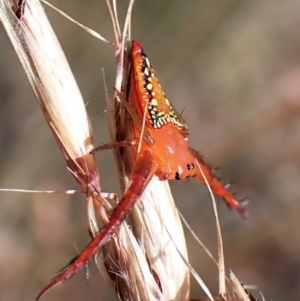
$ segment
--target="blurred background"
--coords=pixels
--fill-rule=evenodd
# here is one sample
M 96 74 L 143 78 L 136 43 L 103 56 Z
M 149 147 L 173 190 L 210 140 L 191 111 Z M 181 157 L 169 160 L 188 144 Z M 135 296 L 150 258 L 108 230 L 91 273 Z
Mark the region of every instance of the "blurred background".
M 187 120 L 191 130 L 190 145 L 201 152 L 213 166 L 220 166 L 224 181 L 235 181 L 234 188 L 240 198 L 250 196 L 249 219 L 244 220 L 235 212 L 230 212 L 221 201 L 219 208 L 224 241 L 226 268 L 232 270 L 244 284 L 256 284 L 259 290 L 252 293 L 258 297 L 261 290 L 267 300 L 300 300 L 300 223 L 298 215 L 300 211 L 300 38 L 300 0 L 239 1 L 199 0 L 148 1 L 137 0 L 134 6 L 132 22 L 132 36 L 142 43 L 168 97 Z M 8 301 L 33 300 L 37 293 L 89 240 L 86 225 L 85 196 L 53 195 L 37 195 L 21 193 L 0 193 L 0 299 Z M 2 27 L 0 31 L 0 125 L 0 188 L 9 188 L 66 190 L 78 188 L 66 165 L 38 106 L 23 70 Z M 45 7 L 51 23 L 65 52 L 83 95 L 93 125 L 95 145 L 109 141 L 106 123 L 104 95 L 101 68 L 105 68 L 109 88 L 113 89 L 115 70 L 114 53 L 112 49 L 90 36 L 50 9 Z M 211 202 L 207 190 L 195 179 L 171 183 L 173 194 L 179 208 L 202 241 L 216 255 L 216 232 Z M 92 275 L 88 283 L 83 270 L 66 284 L 56 288 L 42 300 L 116 300 L 113 294 L 102 282 L 97 271 L 91 263 Z M 52 0 L 51 2 L 80 22 L 96 30 L 109 39 L 113 40 L 111 21 L 104 1 L 66 1 Z M 191 263 L 216 295 L 218 280 L 217 270 L 187 232 L 187 238 Z M 107 151 L 97 155 L 103 190 L 119 192 L 116 170 L 111 153 Z M 192 281 L 191 298 L 205 296 L 200 287 Z M 127 1 L 118 1 L 121 24 L 123 23 Z

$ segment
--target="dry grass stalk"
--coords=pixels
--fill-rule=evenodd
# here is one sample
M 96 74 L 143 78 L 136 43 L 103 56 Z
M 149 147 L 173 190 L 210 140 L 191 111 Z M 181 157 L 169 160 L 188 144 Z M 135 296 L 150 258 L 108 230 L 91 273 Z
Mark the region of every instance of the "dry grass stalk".
M 253 297 L 251 293 L 249 293 L 234 274 L 231 270 L 230 274 L 230 278 L 232 293 L 230 296 L 230 300 L 235 301 L 257 301 L 259 300 L 254 297 Z M 266 301 L 265 300 L 262 294 L 261 297 L 262 297 L 262 301 Z
M 119 281 L 123 279 L 116 279 L 116 287 L 118 287 L 121 294 L 135 296 L 137 292 L 141 297 L 139 289 L 135 292 L 129 292 L 136 289 L 137 285 L 146 285 L 151 284 L 150 290 L 148 290 L 146 298 L 140 298 L 140 300 L 156 299 L 163 300 L 187 300 L 189 297 L 189 270 L 184 261 L 182 261 L 178 252 L 180 252 L 183 257 L 187 258 L 187 252 L 184 237 L 180 220 L 167 182 L 162 182 L 155 178 L 150 183 L 141 198 L 142 202 L 139 202 L 134 208 L 131 214 L 131 222 L 136 238 L 140 245 L 140 250 L 143 254 L 143 258 L 139 259 L 141 278 L 138 279 L 136 274 L 134 278 L 126 277 L 130 282 Z M 114 26 L 116 51 L 116 62 L 117 68 L 115 86 L 118 91 L 125 91 L 128 73 L 127 56 L 131 46 L 127 41 L 130 40 L 130 24 L 133 1 L 130 2 L 122 34 L 117 17 L 116 3 L 107 1 Z M 121 124 L 123 129 L 129 129 L 131 125 L 128 122 L 127 110 L 117 110 L 121 107 L 119 98 L 115 96 L 114 100 L 115 106 L 107 99 L 111 137 L 112 142 L 116 139 L 116 123 Z M 116 161 L 120 172 L 121 188 L 125 189 L 130 173 L 125 172 L 125 164 L 129 164 L 129 170 L 135 164 L 135 155 L 132 148 L 128 148 L 123 162 L 118 150 L 114 150 Z M 105 261 L 115 273 L 118 273 L 114 263 L 112 264 L 109 258 L 105 258 Z M 124 134 L 123 140 L 130 138 L 130 135 Z M 123 259 L 119 255 L 119 262 Z M 152 297 L 148 294 L 152 291 Z M 144 294 L 144 287 L 141 292 Z M 134 283 L 137 279 L 140 281 Z

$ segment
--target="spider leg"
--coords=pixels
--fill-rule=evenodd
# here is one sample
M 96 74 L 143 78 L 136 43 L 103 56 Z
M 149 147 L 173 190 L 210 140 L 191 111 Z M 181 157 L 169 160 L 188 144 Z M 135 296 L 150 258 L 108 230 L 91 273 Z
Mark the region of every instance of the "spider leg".
M 143 137 L 149 146 L 154 144 L 154 141 L 146 127 L 143 130 L 143 122 L 139 115 L 137 114 L 136 110 L 133 106 L 133 105 L 128 102 L 124 97 L 121 92 L 119 92 L 116 88 L 115 90 L 116 96 L 117 96 L 125 107 L 131 117 L 134 121 L 135 123 L 143 133 Z
M 137 146 L 139 142 L 139 139 L 127 139 L 129 140 L 117 141 L 111 142 L 104 144 L 98 146 L 93 149 L 90 153 L 94 153 L 99 151 L 113 149 L 117 148 L 133 146 Z
M 224 200 L 228 207 L 237 210 L 243 217 L 247 217 L 247 212 L 244 206 L 235 198 L 234 194 L 229 191 L 225 184 L 222 183 L 218 177 L 214 174 L 213 169 L 209 164 L 204 161 L 204 160 L 198 152 L 190 148 L 190 152 L 191 152 L 195 158 L 198 165 L 196 168 L 196 176 L 205 186 L 206 184 L 204 177 L 214 193 L 219 196 Z
M 130 212 L 147 186 L 149 182 L 158 169 L 158 165 L 153 160 L 152 152 L 148 150 L 145 150 L 140 152 L 137 158 L 135 166 L 132 173 L 130 182 L 120 202 L 114 210 L 109 221 L 81 253 L 80 255 L 76 257 L 64 268 L 61 271 L 56 277 L 51 280 L 49 284 L 42 289 L 35 299 L 38 300 L 48 291 L 55 286 L 68 280 L 80 269 L 86 265 L 86 263 L 96 255 L 116 231 Z

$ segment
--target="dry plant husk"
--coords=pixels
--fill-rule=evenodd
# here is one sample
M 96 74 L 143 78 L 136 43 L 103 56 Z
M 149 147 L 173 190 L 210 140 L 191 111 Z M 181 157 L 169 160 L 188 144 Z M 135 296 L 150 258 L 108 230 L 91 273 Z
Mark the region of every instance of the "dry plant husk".
M 90 152 L 93 148 L 93 138 L 89 120 L 82 97 L 63 52 L 39 1 L 35 0 L 25 0 L 20 8 L 17 1 L 1 0 L 0 5 L 1 21 L 11 41 L 25 71 L 29 81 L 37 98 L 39 105 L 65 159 L 69 169 L 87 196 L 88 206 L 95 204 L 99 214 L 105 215 L 100 202 L 104 204 L 104 200 L 100 194 L 100 180 L 94 156 Z M 96 220 L 90 220 L 90 228 L 97 228 Z M 17 10 L 25 12 L 20 19 L 16 18 Z

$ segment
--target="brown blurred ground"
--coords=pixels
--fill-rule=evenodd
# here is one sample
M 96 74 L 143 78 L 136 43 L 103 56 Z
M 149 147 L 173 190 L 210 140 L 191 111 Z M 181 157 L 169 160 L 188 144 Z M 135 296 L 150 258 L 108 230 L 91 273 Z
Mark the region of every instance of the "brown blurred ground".
M 191 129 L 190 144 L 207 156 L 212 164 L 224 167 L 221 173 L 229 180 L 234 180 L 241 197 L 251 195 L 252 201 L 249 206 L 250 218 L 244 222 L 236 213 L 232 213 L 221 203 L 220 210 L 227 270 L 232 269 L 244 283 L 256 284 L 268 300 L 300 300 L 300 236 L 299 232 L 300 164 L 300 0 L 237 1 L 201 0 L 145 1 L 136 1 L 133 14 L 133 37 L 142 43 L 167 94 L 179 111 L 183 110 Z M 0 193 L 0 298 L 7 301 L 32 300 L 40 288 L 88 242 L 84 197 L 32 195 Z M 38 107 L 22 69 L 2 28 L 0 34 L 0 186 L 5 188 L 50 189 L 63 190 L 77 187 L 64 162 Z M 47 8 L 47 12 L 69 61 L 85 100 L 92 120 L 96 144 L 108 142 L 104 109 L 105 109 L 101 68 L 105 68 L 110 89 L 113 87 L 114 65 L 113 51 L 52 11 Z M 215 229 L 211 203 L 207 191 L 195 180 L 171 184 L 177 204 L 201 239 L 215 254 L 216 246 Z M 92 268 L 92 277 L 88 284 L 83 271 L 66 284 L 53 290 L 42 300 L 110 300 L 114 296 L 103 285 L 96 269 Z M 112 39 L 112 29 L 104 1 L 78 1 L 51 1 L 76 19 Z M 188 234 L 190 260 L 213 291 L 217 292 L 217 271 Z M 103 190 L 117 191 L 117 183 L 114 163 L 109 151 L 98 155 Z M 203 296 L 203 292 L 193 283 L 192 298 Z

